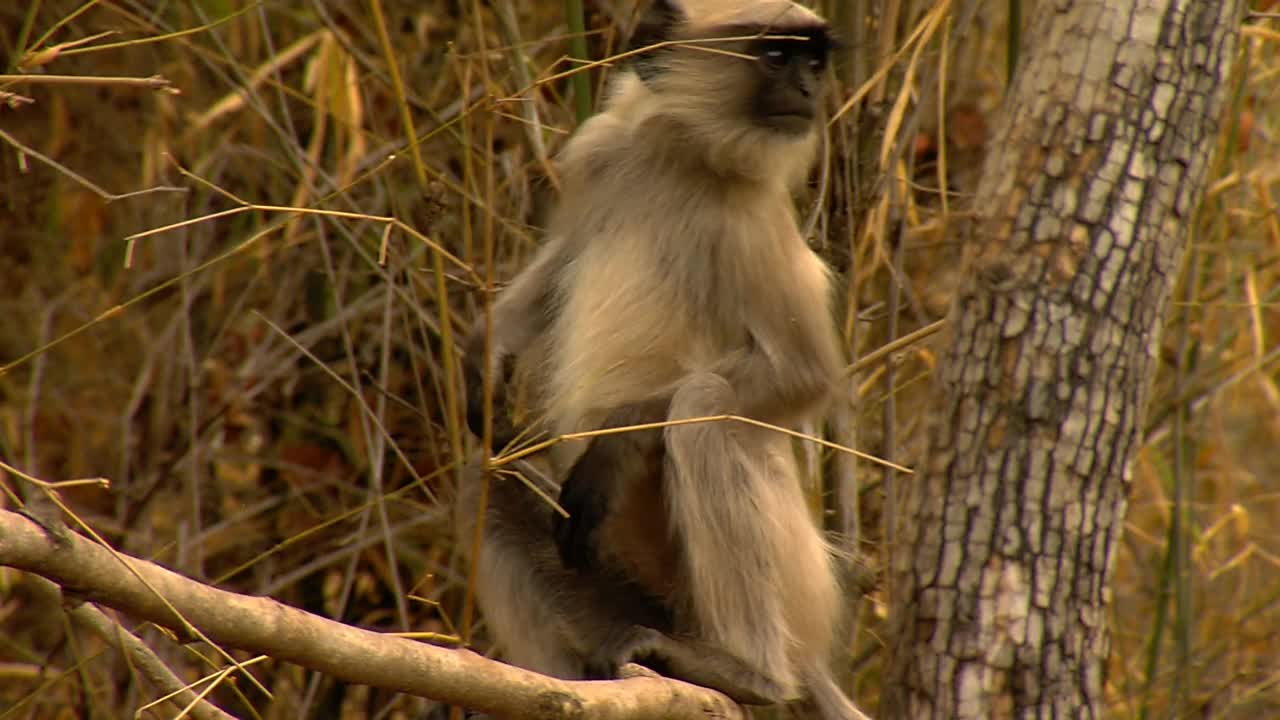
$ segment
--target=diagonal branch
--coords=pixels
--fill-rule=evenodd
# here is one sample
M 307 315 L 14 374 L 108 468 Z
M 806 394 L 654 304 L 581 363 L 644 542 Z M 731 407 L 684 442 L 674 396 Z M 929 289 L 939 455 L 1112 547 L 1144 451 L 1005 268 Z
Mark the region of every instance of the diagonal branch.
M 50 538 L 34 521 L 13 512 L 0 511 L 0 564 L 44 576 L 70 593 L 165 627 L 180 631 L 183 622 L 138 577 L 142 577 L 192 624 L 218 644 L 264 654 L 351 682 L 422 696 L 510 718 L 583 718 L 621 720 L 658 718 L 704 720 L 708 718 L 745 719 L 742 708 L 716 692 L 667 678 L 637 677 L 611 682 L 563 681 L 492 661 L 466 649 L 447 649 L 350 626 L 301 611 L 268 598 L 242 595 L 213 588 L 143 560 L 117 553 L 134 569 L 130 573 L 110 551 L 72 532 L 59 539 Z

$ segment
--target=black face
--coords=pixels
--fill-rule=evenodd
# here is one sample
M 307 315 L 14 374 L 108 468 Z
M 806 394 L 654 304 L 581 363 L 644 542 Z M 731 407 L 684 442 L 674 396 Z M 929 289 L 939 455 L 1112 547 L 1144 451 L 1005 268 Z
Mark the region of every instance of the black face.
M 754 56 L 759 82 L 755 105 L 755 120 L 760 125 L 787 133 L 802 134 L 810 130 L 818 109 L 820 76 L 826 66 L 830 43 L 824 31 L 789 32 L 777 31 L 774 35 L 790 37 L 763 37 L 751 42 L 747 54 Z

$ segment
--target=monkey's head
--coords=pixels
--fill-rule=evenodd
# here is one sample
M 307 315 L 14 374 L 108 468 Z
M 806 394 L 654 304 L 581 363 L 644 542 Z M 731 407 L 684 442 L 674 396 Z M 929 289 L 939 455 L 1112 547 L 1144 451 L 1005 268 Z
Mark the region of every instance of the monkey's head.
M 633 65 L 636 75 L 651 94 L 648 114 L 676 124 L 686 137 L 711 153 L 722 170 L 753 175 L 777 169 L 780 159 L 792 160 L 807 169 L 816 144 L 823 72 L 833 43 L 827 23 L 815 13 L 788 0 L 656 0 L 633 34 L 632 48 L 659 46 L 636 57 Z

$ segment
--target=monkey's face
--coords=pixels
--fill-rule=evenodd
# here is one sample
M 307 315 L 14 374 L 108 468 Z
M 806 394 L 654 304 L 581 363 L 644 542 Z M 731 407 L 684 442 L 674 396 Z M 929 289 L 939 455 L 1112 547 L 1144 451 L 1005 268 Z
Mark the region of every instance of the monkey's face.
M 684 46 L 669 49 L 641 66 L 643 78 L 661 101 L 664 115 L 679 119 L 686 128 L 706 136 L 709 141 L 748 134 L 767 143 L 771 137 L 788 142 L 803 138 L 814 131 L 821 97 L 821 76 L 826 66 L 830 43 L 825 26 L 792 29 L 721 27 L 715 35 L 706 34 Z M 758 32 L 759 38 L 739 39 Z
M 763 127 L 787 134 L 804 134 L 811 130 L 818 111 L 820 76 L 826 65 L 829 45 L 825 33 L 810 31 L 810 34 L 787 37 L 761 38 L 750 42 L 745 55 L 755 58 L 751 71 L 755 76 L 753 106 L 749 115 L 752 121 Z
M 790 185 L 804 177 L 817 146 L 821 79 L 833 41 L 827 23 L 815 14 L 790 0 L 656 0 L 631 39 L 634 48 L 652 48 L 636 57 L 633 67 L 647 92 L 646 117 L 667 131 L 658 144 L 677 148 L 687 156 L 704 158 L 719 175 L 736 175 L 756 179 L 777 176 Z

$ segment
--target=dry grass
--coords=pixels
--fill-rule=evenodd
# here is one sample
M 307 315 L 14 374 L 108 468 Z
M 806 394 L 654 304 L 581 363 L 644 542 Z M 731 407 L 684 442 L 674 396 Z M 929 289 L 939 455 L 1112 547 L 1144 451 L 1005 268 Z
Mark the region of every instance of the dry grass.
M 264 594 L 365 627 L 462 634 L 467 568 L 454 557 L 445 508 L 467 436 L 460 422 L 456 338 L 484 301 L 485 277 L 508 278 L 538 242 L 537 226 L 556 189 L 548 159 L 576 123 L 585 90 L 597 98 L 607 70 L 599 65 L 573 76 L 565 4 L 437 0 L 354 3 L 163 3 L 42 1 L 0 7 L 0 34 L 9 72 L 33 77 L 1 84 L 0 148 L 0 460 L 48 481 L 106 476 L 109 491 L 89 483 L 62 490 L 80 517 L 120 548 L 238 590 Z M 1195 230 L 1195 249 L 1165 337 L 1147 442 L 1135 466 L 1129 529 L 1117 563 L 1111 684 L 1114 716 L 1250 718 L 1280 714 L 1280 244 L 1276 19 L 1252 22 L 1209 196 Z M 947 223 L 975 184 L 987 121 L 1004 87 L 1004 21 L 983 4 L 957 3 L 957 17 L 981 8 L 965 37 L 949 34 L 939 4 L 888 0 L 875 23 L 854 23 L 850 3 L 828 0 L 852 46 L 839 71 L 845 82 L 824 201 L 812 218 L 819 243 L 846 280 L 843 325 L 858 356 L 941 317 L 947 306 L 958 251 L 941 243 Z M 0 568 L 0 718 L 123 717 L 155 696 L 118 654 L 66 624 L 39 587 Z M 244 717 L 415 717 L 426 703 L 333 683 L 282 663 L 255 666 L 271 700 L 243 680 L 215 691 L 223 705 Z M 935 359 L 926 344 L 859 377 L 857 447 L 911 463 L 918 448 L 915 417 Z M 586 54 L 595 59 L 611 55 L 632 3 L 601 0 L 588 4 Z M 861 696 L 874 702 L 883 627 L 874 595 L 854 640 Z M 142 635 L 188 681 L 214 671 L 207 648 L 176 645 L 151 627 Z M 879 470 L 862 465 L 864 548 L 874 558 L 882 538 Z M 0 470 L 7 507 L 34 493 L 30 484 Z M 926 89 L 919 104 L 905 102 L 904 82 Z M 953 194 L 942 203 L 936 190 L 942 176 Z

